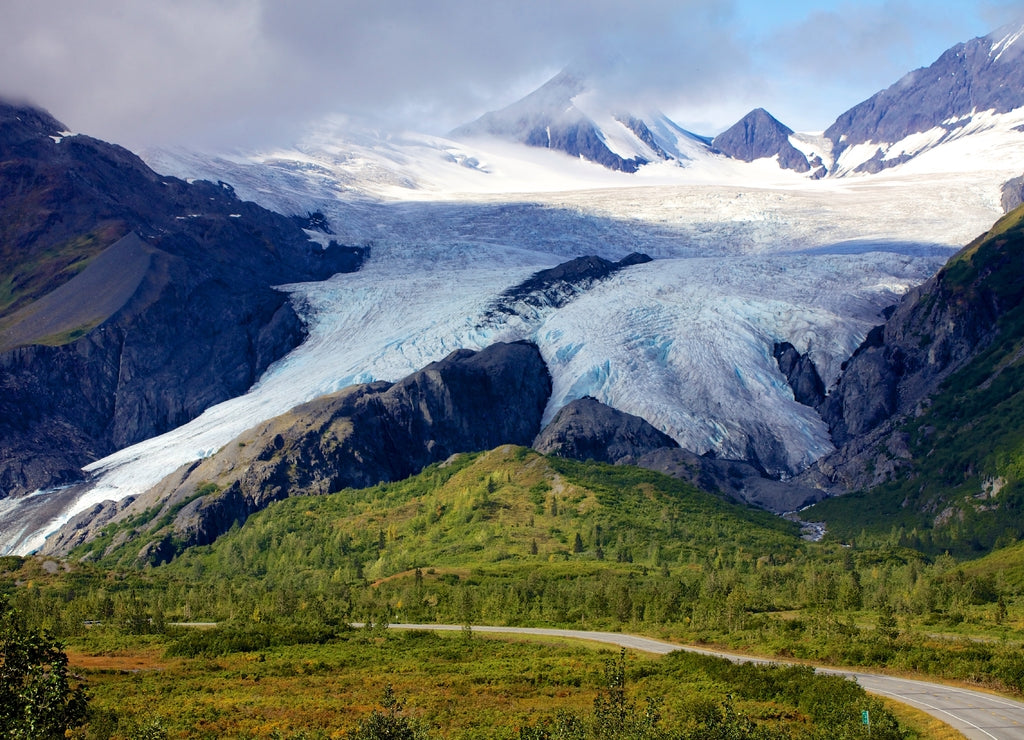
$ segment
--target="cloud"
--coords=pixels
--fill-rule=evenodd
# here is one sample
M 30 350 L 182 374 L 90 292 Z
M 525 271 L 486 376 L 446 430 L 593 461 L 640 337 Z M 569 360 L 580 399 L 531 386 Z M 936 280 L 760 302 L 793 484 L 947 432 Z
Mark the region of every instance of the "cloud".
M 688 122 L 723 127 L 756 105 L 804 111 L 830 103 L 827 89 L 851 84 L 885 86 L 911 67 L 920 23 L 939 24 L 945 15 L 914 0 L 894 0 L 880 5 L 817 3 L 827 7 L 767 37 L 746 14 L 746 0 L 382 0 L 88 0 L 6 0 L 0 32 L 0 94 L 33 99 L 74 129 L 136 147 L 159 144 L 259 146 L 293 139 L 307 122 L 337 112 L 376 118 L 379 123 L 440 133 L 519 98 L 569 63 L 595 65 L 616 58 L 605 84 L 622 100 L 651 102 Z M 988 13 L 1005 16 L 1008 6 L 989 0 Z
M 742 79 L 749 69 L 744 52 L 735 40 L 730 3 L 701 0 L 561 0 L 490 0 L 486 2 L 467 0 L 393 0 L 389 2 L 337 2 L 333 0 L 304 0 L 296 13 L 295 4 L 267 3 L 264 15 L 264 39 L 291 71 L 291 89 L 318 99 L 315 106 L 307 100 L 291 100 L 295 107 L 350 111 L 442 132 L 494 108 L 503 107 L 533 89 L 569 63 L 598 65 L 613 55 L 623 63 L 619 73 L 604 81 L 621 97 L 693 99 L 727 88 L 726 80 Z
M 697 98 L 742 77 L 747 59 L 733 37 L 731 3 L 690 0 L 562 0 L 431 0 L 294 0 L 290 2 L 231 0 L 179 0 L 171 4 L 130 0 L 56 0 L 46 3 L 9 1 L 0 33 L 0 92 L 36 100 L 74 128 L 132 144 L 203 139 L 268 139 L 285 134 L 295 122 L 341 110 L 410 123 L 413 116 L 428 117 L 421 127 L 441 131 L 515 99 L 571 61 L 592 58 L 614 48 L 630 64 L 632 93 L 671 92 L 675 99 Z
M 253 53 L 260 41 L 259 17 L 248 3 L 188 0 L 172 3 L 159 3 L 100 0 L 88 3 L 57 0 L 44 4 L 29 1 L 8 3 L 0 36 L 0 91 L 35 100 L 77 130 L 135 142 L 197 132 L 214 121 L 246 111 L 267 90 L 265 82 L 274 60 Z

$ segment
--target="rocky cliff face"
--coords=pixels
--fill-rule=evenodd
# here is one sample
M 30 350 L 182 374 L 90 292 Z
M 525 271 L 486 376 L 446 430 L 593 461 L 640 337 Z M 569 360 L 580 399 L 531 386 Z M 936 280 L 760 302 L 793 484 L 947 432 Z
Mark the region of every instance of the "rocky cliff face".
M 785 375 L 797 402 L 817 409 L 825 400 L 825 388 L 817 369 L 808 353 L 800 354 L 790 342 L 783 342 L 774 344 L 773 353 L 781 372 Z
M 78 479 L 80 465 L 186 422 L 212 404 L 244 392 L 274 360 L 296 347 L 305 332 L 287 297 L 272 287 L 282 283 L 325 278 L 336 272 L 357 269 L 363 257 L 362 250 L 314 245 L 292 220 L 237 199 L 229 186 L 161 177 L 125 149 L 83 136 L 68 136 L 61 125 L 45 112 L 0 103 L 0 274 L 7 276 L 0 317 L 0 498 Z
M 713 458 L 699 455 L 685 449 L 660 448 L 637 458 L 635 464 L 691 483 L 702 490 L 779 514 L 790 513 L 826 497 L 821 490 L 791 480 L 783 481 L 767 477 L 762 469 L 745 461 Z
M 907 295 L 887 322 L 871 332 L 846 365 L 837 386 L 829 395 L 822 408 L 823 417 L 829 424 L 835 442 L 840 445 L 868 432 L 893 416 L 909 413 L 947 376 L 973 357 L 993 337 L 997 317 L 1005 309 L 1001 297 L 987 287 L 987 275 L 975 284 L 966 285 L 959 279 L 965 259 L 962 252 L 933 278 Z M 986 272 L 1003 269 L 1000 264 L 992 264 L 984 268 Z
M 147 511 L 171 517 L 171 525 L 138 534 L 143 560 L 164 561 L 182 547 L 210 542 L 231 527 L 277 499 L 295 495 L 315 495 L 405 478 L 458 452 L 490 449 L 504 443 L 528 445 L 536 435 L 551 388 L 550 376 L 536 346 L 527 343 L 497 344 L 479 352 L 460 350 L 395 384 L 379 383 L 356 386 L 305 404 L 246 433 L 212 457 L 177 472 L 127 507 L 111 504 L 102 510 L 88 512 L 47 541 L 47 551 L 62 552 L 97 535 L 99 524 Z
M 1008 181 L 1001 187 L 1001 204 L 1005 213 L 1012 211 L 1024 203 L 1024 176 L 1019 176 Z
M 808 486 L 768 478 L 763 470 L 747 462 L 702 456 L 680 448 L 677 442 L 661 432 L 641 418 L 614 409 L 592 398 L 586 397 L 567 404 L 534 440 L 533 447 L 540 452 L 583 461 L 592 460 L 605 463 L 635 465 L 688 481 L 702 490 L 715 493 L 726 498 L 779 513 L 791 512 L 825 497 L 822 492 Z
M 611 170 L 629 173 L 635 173 L 642 165 L 650 163 L 645 159 L 637 156 L 625 158 L 611 150 L 607 145 L 598 127 L 588 120 L 583 119 L 575 121 L 553 121 L 544 126 L 531 129 L 524 143 L 531 146 L 552 149 L 599 164 Z
M 846 365 L 838 382 L 821 407 L 823 418 L 828 422 L 839 452 L 819 462 L 804 478 L 821 487 L 843 489 L 868 487 L 886 479 L 910 453 L 905 435 L 898 429 L 898 420 L 919 412 L 947 377 L 981 357 L 994 340 L 1017 329 L 1005 320 L 1018 309 L 1024 296 L 1024 260 L 1019 249 L 1024 207 L 1018 207 L 991 230 L 953 257 L 937 275 L 906 295 L 884 325 L 874 328 Z

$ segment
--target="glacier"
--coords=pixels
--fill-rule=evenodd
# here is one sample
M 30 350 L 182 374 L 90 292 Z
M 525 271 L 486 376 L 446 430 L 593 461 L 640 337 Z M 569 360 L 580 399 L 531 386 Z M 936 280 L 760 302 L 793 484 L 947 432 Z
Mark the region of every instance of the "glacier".
M 369 246 L 372 255 L 363 270 L 318 283 L 285 286 L 308 323 L 309 338 L 270 369 L 247 394 L 211 408 L 190 423 L 88 465 L 89 485 L 44 518 L 1 528 L 0 552 L 30 553 L 73 515 L 99 502 L 140 494 L 177 468 L 213 453 L 248 428 L 305 401 L 353 383 L 400 378 L 462 346 L 476 350 L 496 341 L 527 339 L 537 342 L 554 378 L 547 418 L 572 399 L 586 394 L 646 419 L 692 451 L 757 460 L 776 476 L 793 474 L 832 449 L 827 429 L 814 411 L 797 403 L 771 355 L 774 342 L 787 341 L 811 355 L 827 385 L 886 308 L 936 271 L 953 250 L 986 229 L 999 215 L 998 179 L 989 172 L 899 174 L 898 169 L 877 176 L 814 182 L 781 170 L 773 162 L 735 163 L 712 159 L 660 164 L 631 177 L 539 149 L 514 159 L 500 146 L 420 138 L 399 141 L 369 138 L 350 145 L 307 144 L 303 150 L 218 158 L 184 152 L 146 153 L 152 167 L 168 174 L 230 182 L 240 196 L 288 214 L 324 213 L 335 235 L 310 234 L 313 239 Z M 626 268 L 563 307 L 495 321 L 484 316 L 495 296 L 537 271 L 588 253 L 615 260 L 637 250 L 655 261 Z M 7 523 L 19 517 L 16 510 L 0 514 Z

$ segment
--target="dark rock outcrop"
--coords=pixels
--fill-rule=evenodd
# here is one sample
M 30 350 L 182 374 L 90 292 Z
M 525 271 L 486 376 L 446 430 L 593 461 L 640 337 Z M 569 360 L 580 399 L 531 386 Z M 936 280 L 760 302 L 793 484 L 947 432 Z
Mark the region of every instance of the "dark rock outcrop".
M 324 234 L 331 235 L 335 233 L 332 229 L 329 222 L 324 214 L 319 210 L 314 212 L 307 212 L 306 216 L 292 215 L 292 221 L 302 229 L 316 231 Z
M 851 146 L 871 142 L 882 144 L 897 142 L 912 134 L 939 128 L 945 129 L 948 136 L 963 126 L 975 111 L 991 111 L 1002 113 L 1024 106 L 1024 43 L 1019 28 L 1007 27 L 989 36 L 956 45 L 942 54 L 931 66 L 911 72 L 891 86 L 842 114 L 824 133 L 834 144 L 833 154 L 838 158 L 842 151 Z M 877 172 L 905 161 L 907 157 L 885 159 L 881 152 L 863 166 L 863 172 Z
M 833 453 L 818 460 L 812 466 L 795 477 L 792 483 L 821 491 L 823 495 L 841 495 L 848 492 L 871 489 L 905 475 L 912 458 L 906 434 L 900 431 L 895 418 L 889 417 L 869 432 L 850 439 Z
M 994 335 L 996 319 L 1006 308 L 1005 301 L 1017 301 L 1016 297 L 1000 295 L 987 284 L 992 274 L 1007 269 L 1018 270 L 1005 261 L 1017 259 L 1010 255 L 996 263 L 984 266 L 985 275 L 975 275 L 968 286 L 961 280 L 972 246 L 952 258 L 936 276 L 907 294 L 886 323 L 872 330 L 845 366 L 842 375 L 821 409 L 836 444 L 841 446 L 855 437 L 865 434 L 892 417 L 910 412 L 950 374 L 972 358 Z
M 817 408 L 825 400 L 825 388 L 815 365 L 807 353 L 800 354 L 793 345 L 787 342 L 774 344 L 773 353 L 781 372 L 785 375 L 797 402 L 810 407 Z
M 540 452 L 583 461 L 590 460 L 615 464 L 630 463 L 648 453 L 661 448 L 678 448 L 678 443 L 640 417 L 619 411 L 590 397 L 584 397 L 571 402 L 559 410 L 553 419 L 533 442 L 533 448 Z
M 503 291 L 484 313 L 484 321 L 500 317 L 519 316 L 530 319 L 542 308 L 559 308 L 566 305 L 599 282 L 627 267 L 652 261 L 649 256 L 639 253 L 632 253 L 616 263 L 596 256 L 588 256 L 577 258 L 548 269 L 537 272 L 521 283 Z
M 591 460 L 614 464 L 629 464 L 660 472 L 689 482 L 701 489 L 729 499 L 779 513 L 794 511 L 824 497 L 825 493 L 809 486 L 770 478 L 759 465 L 737 460 L 719 459 L 681 449 L 676 441 L 658 430 L 642 418 L 619 411 L 589 397 L 575 400 L 563 407 L 535 440 L 532 447 L 540 452 L 583 461 Z
M 553 121 L 544 126 L 531 129 L 524 142 L 531 146 L 552 149 L 599 164 L 611 170 L 629 173 L 636 173 L 642 165 L 648 164 L 648 160 L 637 156 L 625 158 L 614 152 L 607 146 L 601 132 L 593 122 L 585 119 L 575 121 L 557 122 Z
M 712 144 L 715 149 L 732 158 L 751 163 L 757 159 L 777 157 L 780 167 L 798 172 L 809 172 L 811 168 L 806 156 L 792 145 L 789 138 L 794 132 L 776 119 L 764 109 L 759 108 L 752 111 L 730 128 L 713 139 Z
M 479 352 L 461 350 L 394 384 L 380 382 L 352 387 L 298 407 L 243 434 L 212 457 L 180 469 L 118 513 L 114 520 L 147 511 L 174 516 L 166 529 L 144 532 L 144 555 L 159 562 L 184 547 L 209 543 L 233 525 L 274 501 L 293 495 L 315 495 L 405 478 L 456 453 L 490 449 L 505 443 L 529 445 L 537 434 L 552 383 L 538 349 L 530 343 L 495 344 Z M 47 541 L 46 551 L 63 552 L 95 536 L 99 531 L 74 521 Z
M 298 345 L 306 333 L 287 296 L 271 287 L 283 283 L 320 279 L 360 267 L 363 251 L 333 245 L 325 249 L 310 241 L 292 220 L 236 198 L 230 186 L 159 176 L 128 150 L 86 136 L 65 134 L 63 125 L 42 111 L 0 103 L 0 273 L 9 279 L 0 308 L 0 498 L 79 479 L 82 464 L 191 420 L 210 405 L 245 392 L 271 363 Z
M 724 497 L 781 514 L 798 510 L 825 497 L 825 493 L 813 487 L 791 481 L 782 481 L 766 477 L 760 468 L 744 461 L 712 458 L 681 449 L 662 448 L 643 455 L 635 461 L 636 465 L 687 481 L 705 491 L 715 492 Z

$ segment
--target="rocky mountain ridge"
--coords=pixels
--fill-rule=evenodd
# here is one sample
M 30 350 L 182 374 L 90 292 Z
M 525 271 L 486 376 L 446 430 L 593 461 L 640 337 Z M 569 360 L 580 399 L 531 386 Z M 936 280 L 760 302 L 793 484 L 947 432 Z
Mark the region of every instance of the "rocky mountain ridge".
M 591 397 L 582 397 L 562 407 L 552 420 L 536 438 L 531 446 L 539 452 L 583 461 L 590 460 L 614 464 L 633 463 L 645 454 L 664 448 L 679 448 L 678 443 L 640 417 L 616 410 Z
M 902 152 L 891 155 L 890 148 L 912 135 L 942 128 L 947 136 L 964 127 L 973 115 L 987 111 L 1002 114 L 1024 106 L 1024 49 L 1023 28 L 1006 27 L 989 35 L 958 44 L 946 51 L 930 66 L 910 72 L 892 85 L 842 114 L 824 133 L 832 141 L 836 160 L 840 160 L 844 151 L 858 145 L 869 144 L 878 148 L 869 158 L 855 165 L 854 171 L 873 173 L 909 161 L 917 152 Z
M 620 172 L 634 173 L 650 163 L 674 160 L 683 164 L 693 156 L 712 158 L 722 156 L 745 162 L 777 158 L 780 167 L 817 179 L 829 174 L 874 173 L 903 164 L 959 135 L 978 114 L 1002 115 L 1024 107 L 1024 27 L 1007 26 L 988 35 L 955 45 L 928 66 L 908 73 L 894 84 L 839 115 L 825 131 L 823 141 L 810 149 L 795 145 L 794 131 L 759 107 L 713 139 L 692 134 L 660 114 L 650 117 L 620 112 L 599 96 L 600 81 L 577 69 L 566 69 L 529 95 L 499 111 L 490 112 L 452 132 L 453 139 L 490 136 L 566 153 Z M 936 135 L 926 142 L 912 142 L 911 137 L 931 131 Z M 673 141 L 686 140 L 685 153 Z M 633 143 L 623 149 L 623 134 Z
M 981 237 L 951 259 L 937 275 L 908 294 L 884 324 L 871 332 L 847 364 L 837 386 L 825 401 L 823 414 L 838 445 L 867 433 L 889 418 L 910 413 L 951 374 L 976 357 L 997 336 L 999 319 L 1020 304 L 1024 279 L 1018 257 L 1012 250 L 980 249 L 999 243 L 1000 224 L 993 231 Z M 1009 219 L 1021 217 L 1018 209 Z
M 323 278 L 359 268 L 365 252 L 336 245 L 324 249 L 287 218 L 236 198 L 229 185 L 162 178 L 126 149 L 85 136 L 71 135 L 49 113 L 0 103 L 0 274 L 4 275 L 0 319 L 0 499 L 78 480 L 81 466 L 115 450 L 180 425 L 214 403 L 243 393 L 272 362 L 300 344 L 306 332 L 286 295 L 271 287 L 280 283 Z
M 798 477 L 801 483 L 835 494 L 862 490 L 887 514 L 887 528 L 897 515 L 917 526 L 935 530 L 935 542 L 955 542 L 950 528 L 996 516 L 990 524 L 978 523 L 970 536 L 991 544 L 1000 531 L 1024 533 L 1019 513 L 1019 498 L 1023 482 L 1015 463 L 1022 453 L 1019 433 L 1021 396 L 1024 391 L 1021 344 L 1024 340 L 1024 206 L 1020 206 L 950 260 L 936 276 L 906 296 L 886 323 L 874 330 L 848 362 L 841 377 L 821 408 L 840 449 Z M 866 507 L 860 498 L 855 506 Z
M 533 92 L 503 109 L 486 113 L 476 120 L 453 130 L 450 135 L 455 140 L 493 137 L 560 152 L 602 165 L 610 170 L 631 173 L 652 162 L 687 159 L 687 149 L 706 150 L 709 141 L 687 131 L 658 112 L 647 115 L 606 109 L 588 76 L 579 70 L 567 68 Z
M 381 382 L 356 386 L 312 401 L 254 428 L 211 457 L 180 470 L 134 501 L 104 504 L 82 514 L 46 543 L 46 552 L 62 553 L 99 535 L 102 527 L 140 514 L 145 522 L 138 531 L 123 531 L 117 545 L 132 537 L 140 540 L 140 559 L 154 563 L 169 559 L 181 548 L 209 543 L 237 523 L 276 500 L 295 495 L 317 495 L 407 478 L 431 463 L 442 461 L 456 453 L 491 449 L 501 444 L 529 445 L 536 435 L 551 388 L 550 376 L 536 346 L 522 342 L 510 344 L 499 343 L 479 352 L 460 350 L 394 384 Z
M 761 107 L 752 111 L 726 131 L 716 136 L 712 141 L 713 147 L 731 158 L 749 162 L 764 158 L 778 157 L 779 166 L 796 172 L 805 173 L 811 171 L 811 163 L 805 154 L 794 147 L 789 139 L 795 132 L 780 122 Z M 815 162 L 815 166 L 823 176 L 824 169 L 819 157 Z

